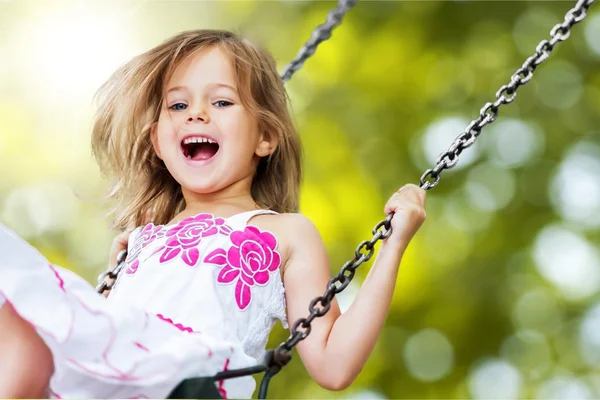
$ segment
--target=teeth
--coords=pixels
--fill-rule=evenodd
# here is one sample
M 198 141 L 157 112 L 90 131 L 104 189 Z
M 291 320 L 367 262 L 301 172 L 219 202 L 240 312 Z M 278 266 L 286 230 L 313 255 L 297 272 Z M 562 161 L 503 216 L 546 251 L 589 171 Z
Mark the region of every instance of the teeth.
M 202 137 L 192 137 L 185 139 L 183 142 L 183 144 L 199 143 L 215 143 L 217 142 L 213 140 L 208 138 Z

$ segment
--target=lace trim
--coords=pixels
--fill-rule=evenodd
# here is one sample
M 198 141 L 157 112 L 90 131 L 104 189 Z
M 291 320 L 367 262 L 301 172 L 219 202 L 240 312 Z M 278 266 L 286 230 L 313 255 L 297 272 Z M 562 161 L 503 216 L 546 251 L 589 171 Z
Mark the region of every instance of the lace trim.
M 277 287 L 274 296 L 278 295 L 277 301 L 270 301 L 270 304 L 273 304 L 273 314 L 272 314 L 274 318 L 280 320 L 284 328 L 288 329 L 289 327 L 287 315 L 287 307 L 285 293 L 285 288 L 283 284 L 280 271 L 279 278 L 277 281 Z
M 279 278 L 270 298 L 262 312 L 249 326 L 248 330 L 242 341 L 242 345 L 246 354 L 260 362 L 264 356 L 265 350 L 269 335 L 273 328 L 277 320 L 280 320 L 284 328 L 288 328 L 285 299 L 285 290 L 280 278 Z

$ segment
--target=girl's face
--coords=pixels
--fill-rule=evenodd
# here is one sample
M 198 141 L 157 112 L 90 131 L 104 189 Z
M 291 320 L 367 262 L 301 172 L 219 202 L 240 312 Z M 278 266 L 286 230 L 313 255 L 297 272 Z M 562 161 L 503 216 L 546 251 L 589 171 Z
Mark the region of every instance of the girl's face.
M 272 153 L 274 145 L 263 132 L 259 132 L 257 120 L 241 103 L 236 83 L 235 74 L 230 58 L 217 46 L 195 52 L 177 67 L 167 84 L 159 119 L 152 129 L 152 140 L 156 153 L 164 162 L 170 173 L 182 187 L 184 195 L 191 193 L 204 194 L 217 192 L 237 182 L 245 180 L 251 182 L 259 159 Z

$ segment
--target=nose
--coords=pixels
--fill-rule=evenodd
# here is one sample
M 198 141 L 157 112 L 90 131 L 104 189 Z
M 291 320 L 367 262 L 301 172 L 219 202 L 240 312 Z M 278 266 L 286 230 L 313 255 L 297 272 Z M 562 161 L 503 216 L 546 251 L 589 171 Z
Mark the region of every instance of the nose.
M 201 122 L 206 122 L 206 118 L 201 116 L 194 116 L 196 117 L 191 116 L 187 118 L 187 122 L 193 122 L 194 120 L 203 121 Z
M 190 109 L 190 112 L 186 120 L 189 123 L 196 121 L 205 122 L 205 123 L 209 121 L 209 118 L 207 113 L 205 113 L 203 109 L 193 109 L 195 110 Z

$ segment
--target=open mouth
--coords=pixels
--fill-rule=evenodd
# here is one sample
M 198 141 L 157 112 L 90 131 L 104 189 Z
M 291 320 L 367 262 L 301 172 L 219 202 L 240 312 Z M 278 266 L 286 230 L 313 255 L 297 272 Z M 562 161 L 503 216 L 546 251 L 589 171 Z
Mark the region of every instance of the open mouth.
M 208 160 L 215 156 L 219 149 L 219 144 L 214 140 L 204 137 L 188 137 L 181 142 L 181 147 L 183 154 L 188 160 L 199 161 L 203 161 Z

